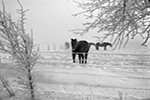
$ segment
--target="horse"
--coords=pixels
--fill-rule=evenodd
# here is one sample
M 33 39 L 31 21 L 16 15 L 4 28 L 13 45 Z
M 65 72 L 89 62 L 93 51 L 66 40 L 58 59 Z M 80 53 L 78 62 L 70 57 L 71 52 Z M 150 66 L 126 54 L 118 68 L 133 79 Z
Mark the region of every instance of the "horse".
M 79 58 L 79 63 L 87 63 L 88 52 L 91 46 L 92 45 L 96 45 L 93 43 L 88 43 L 88 42 L 84 40 L 80 41 L 77 41 L 77 39 L 71 39 L 72 54 L 73 63 L 75 63 L 75 58 L 77 53 Z
M 101 47 L 105 47 L 104 48 L 105 51 L 107 49 L 107 45 L 108 46 L 112 47 L 112 44 L 108 42 L 105 42 L 101 43 L 97 42 L 95 46 L 97 51 L 98 49 L 99 51 L 99 46 Z

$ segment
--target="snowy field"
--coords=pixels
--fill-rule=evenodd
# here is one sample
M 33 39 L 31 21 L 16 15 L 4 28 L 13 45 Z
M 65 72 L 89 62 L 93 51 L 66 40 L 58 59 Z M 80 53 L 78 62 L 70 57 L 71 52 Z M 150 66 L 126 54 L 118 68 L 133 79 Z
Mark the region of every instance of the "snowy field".
M 69 51 L 59 51 L 41 52 L 41 56 L 38 61 L 33 70 L 33 72 L 37 86 L 40 87 L 41 91 L 45 91 L 45 99 L 42 100 L 83 100 L 121 100 L 119 99 L 126 100 L 134 100 L 145 99 L 150 100 L 150 49 L 145 49 L 147 48 L 143 47 L 138 49 L 132 50 L 127 49 L 121 50 L 111 50 L 105 51 L 101 49 L 100 51 L 90 50 L 88 58 L 88 63 L 84 64 L 72 63 L 71 52 Z M 8 62 L 8 61 L 2 58 L 2 62 Z M 75 59 L 78 60 L 78 57 Z
M 47 94 L 49 98 L 64 98 L 64 100 L 76 100 L 74 99 L 81 100 L 113 100 L 121 98 L 124 100 L 143 99 L 149 99 L 150 97 L 150 54 L 149 49 L 145 49 L 145 47 L 138 49 L 138 51 L 131 49 L 133 50 L 117 50 L 113 51 L 111 50 L 105 51 L 101 50 L 99 51 L 91 50 L 89 53 L 88 59 L 88 63 L 84 64 L 72 63 L 71 55 L 71 51 L 63 51 L 45 52 L 41 53 L 41 57 L 38 62 L 34 70 L 34 73 L 37 78 L 36 79 L 38 85 L 43 88 L 44 91 L 47 91 Z M 78 57 L 75 59 L 78 60 Z

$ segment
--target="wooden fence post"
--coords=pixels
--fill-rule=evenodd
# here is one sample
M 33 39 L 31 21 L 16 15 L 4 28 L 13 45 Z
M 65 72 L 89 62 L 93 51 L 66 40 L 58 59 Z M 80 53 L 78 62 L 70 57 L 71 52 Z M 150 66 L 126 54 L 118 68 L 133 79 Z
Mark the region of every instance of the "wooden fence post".
M 50 50 L 50 46 L 48 44 L 47 49 L 49 52 Z

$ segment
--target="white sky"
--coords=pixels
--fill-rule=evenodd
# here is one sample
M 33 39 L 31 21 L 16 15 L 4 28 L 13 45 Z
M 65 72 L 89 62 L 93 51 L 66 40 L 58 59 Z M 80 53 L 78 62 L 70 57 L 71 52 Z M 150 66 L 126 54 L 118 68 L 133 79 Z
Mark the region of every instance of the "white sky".
M 24 8 L 24 10 L 29 9 L 29 10 L 26 14 L 27 21 L 26 26 L 25 26 L 28 33 L 30 33 L 30 30 L 33 29 L 34 40 L 35 44 L 63 44 L 66 42 L 70 42 L 70 38 L 86 39 L 87 40 L 91 42 L 96 42 L 96 39 L 95 39 L 91 37 L 97 34 L 96 31 L 93 31 L 88 33 L 82 37 L 78 36 L 80 35 L 75 35 L 71 32 L 68 31 L 72 29 L 82 28 L 82 23 L 85 22 L 86 22 L 84 18 L 85 17 L 80 16 L 76 17 L 74 17 L 71 15 L 79 12 L 83 10 L 78 8 L 76 3 L 71 0 L 20 0 L 20 1 Z M 20 8 L 18 2 L 17 4 L 17 0 L 4 0 L 0 0 L 0 10 L 2 10 L 2 5 L 1 7 L 2 1 L 6 2 L 5 3 L 5 7 L 7 12 L 11 13 L 12 17 L 12 19 L 16 21 L 19 17 L 19 14 L 15 10 Z
M 30 33 L 30 30 L 33 29 L 34 38 L 35 44 L 63 44 L 66 42 L 70 42 L 70 38 L 72 37 L 73 38 L 84 39 L 84 38 L 90 41 L 96 40 L 92 38 L 92 34 L 88 34 L 83 37 L 77 36 L 75 35 L 71 32 L 68 31 L 72 29 L 82 28 L 82 24 L 84 21 L 84 17 L 80 16 L 78 17 L 74 17 L 71 15 L 79 12 L 82 11 L 82 10 L 78 8 L 76 3 L 71 0 L 20 0 L 20 1 L 24 8 L 24 10 L 29 9 L 29 10 L 26 14 L 27 21 L 25 26 L 28 33 Z M 19 14 L 15 10 L 19 8 L 19 3 L 18 5 L 17 0 L 0 0 L 0 5 L 2 4 L 2 1 L 4 1 L 6 10 L 9 14 L 10 12 L 14 21 L 15 19 L 15 21 L 19 18 Z M 2 6 L 0 6 L 0 8 L 2 11 Z

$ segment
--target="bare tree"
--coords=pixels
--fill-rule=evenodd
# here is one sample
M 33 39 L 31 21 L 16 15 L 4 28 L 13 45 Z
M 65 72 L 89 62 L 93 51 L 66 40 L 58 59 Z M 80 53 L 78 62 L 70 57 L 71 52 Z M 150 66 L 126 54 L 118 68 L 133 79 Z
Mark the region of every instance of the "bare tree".
M 115 45 L 115 48 L 118 47 L 120 48 L 125 46 L 128 42 L 130 39 L 134 39 L 134 37 L 138 35 L 141 36 L 144 41 L 141 45 L 145 45 L 150 37 L 150 21 L 149 23 L 150 17 L 150 1 L 148 0 L 87 0 L 89 1 L 85 0 L 81 2 L 75 1 L 78 5 L 78 7 L 83 9 L 83 12 L 80 12 L 76 14 L 74 14 L 74 16 L 81 15 L 81 14 L 85 16 L 88 21 L 89 22 L 87 22 L 83 24 L 85 27 L 84 29 L 79 29 L 71 30 L 76 34 L 80 34 L 82 35 L 88 32 L 92 29 L 98 29 L 98 32 L 103 33 L 103 37 L 97 37 L 102 39 L 102 41 L 108 38 L 112 38 L 111 39 Z
M 16 70 L 22 74 L 22 75 L 20 78 L 19 76 L 20 82 L 17 84 L 22 83 L 19 85 L 23 85 L 24 89 L 25 90 L 26 90 L 31 100 L 35 100 L 35 88 L 34 79 L 32 74 L 32 70 L 38 58 L 38 51 L 33 51 L 34 47 L 33 40 L 32 32 L 31 30 L 31 35 L 26 33 L 24 25 L 25 25 L 25 19 L 26 21 L 25 14 L 28 10 L 24 10 L 23 7 L 19 1 L 20 0 L 17 0 L 19 5 L 20 5 L 20 9 L 17 9 L 17 11 L 20 15 L 20 19 L 16 22 L 13 21 L 10 14 L 5 11 L 4 1 L 3 3 L 2 1 L 3 11 L 0 11 L 0 38 L 1 42 L 0 49 L 1 50 L 5 52 L 10 54 L 15 60 L 18 66 L 16 66 Z

